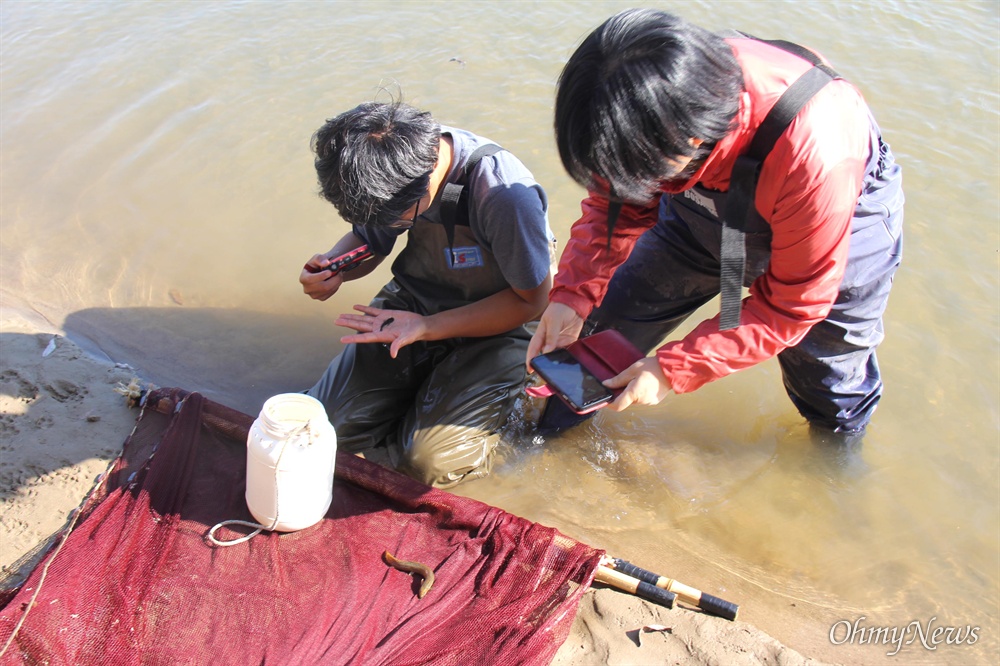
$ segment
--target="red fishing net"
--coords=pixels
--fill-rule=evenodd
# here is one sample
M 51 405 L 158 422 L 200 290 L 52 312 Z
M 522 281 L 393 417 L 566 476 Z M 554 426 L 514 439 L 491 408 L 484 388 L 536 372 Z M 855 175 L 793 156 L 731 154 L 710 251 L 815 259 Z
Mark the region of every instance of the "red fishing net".
M 51 550 L 0 612 L 0 646 L 7 645 L 1 663 L 90 664 L 548 664 L 567 636 L 580 597 L 592 580 L 602 552 L 493 507 L 429 487 L 352 455 L 338 455 L 332 506 L 319 525 L 286 534 L 264 532 L 238 546 L 214 547 L 205 537 L 211 526 L 228 519 L 253 520 L 244 501 L 246 437 L 253 418 L 176 388 L 152 391 L 134 432 L 106 480 L 88 499 L 64 542 Z M 433 587 L 422 600 L 415 594 L 420 579 L 388 566 L 382 558 L 386 549 L 401 559 L 423 562 L 436 572 Z M 223 527 L 215 536 L 230 539 L 241 534 Z

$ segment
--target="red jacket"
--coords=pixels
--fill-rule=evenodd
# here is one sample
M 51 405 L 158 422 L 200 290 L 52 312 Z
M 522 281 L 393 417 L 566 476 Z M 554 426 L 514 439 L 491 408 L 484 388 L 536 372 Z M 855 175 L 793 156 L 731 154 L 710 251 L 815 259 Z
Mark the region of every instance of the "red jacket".
M 825 318 L 835 300 L 847 261 L 851 222 L 875 138 L 866 103 L 858 90 L 845 80 L 834 80 L 819 91 L 797 115 L 763 164 L 755 196 L 756 209 L 772 228 L 771 257 L 767 272 L 754 281 L 742 306 L 742 326 L 719 332 L 718 316 L 702 322 L 682 340 L 670 342 L 657 350 L 659 364 L 676 394 L 690 392 L 711 381 L 760 362 L 799 342 L 811 327 Z M 658 201 L 647 207 L 625 204 L 616 224 L 609 252 L 607 245 L 607 199 L 591 191 L 582 203 L 582 216 L 572 227 L 571 236 L 562 255 L 550 300 L 568 305 L 584 318 L 603 300 L 611 275 L 627 258 L 638 237 L 657 222 Z M 746 151 L 758 126 L 785 89 L 810 67 L 809 63 L 783 50 L 752 39 L 728 39 L 743 70 L 745 92 L 741 95 L 736 128 L 718 143 L 691 181 L 663 183 L 662 192 L 678 193 L 698 184 L 719 191 L 728 191 L 731 171 L 737 156 Z

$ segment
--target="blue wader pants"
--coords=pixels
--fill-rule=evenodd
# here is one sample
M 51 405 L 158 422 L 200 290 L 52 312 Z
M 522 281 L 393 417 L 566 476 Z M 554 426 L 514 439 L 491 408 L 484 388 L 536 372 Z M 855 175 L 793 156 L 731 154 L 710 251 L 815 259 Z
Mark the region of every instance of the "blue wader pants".
M 895 271 L 900 263 L 902 244 L 903 197 L 900 172 L 887 145 L 880 141 L 880 152 L 871 158 L 852 224 L 848 262 L 837 300 L 827 318 L 812 328 L 800 343 L 777 354 L 786 390 L 798 410 L 812 425 L 842 433 L 859 433 L 869 421 L 883 390 L 875 349 L 884 337 L 882 319 Z M 593 312 L 584 328 L 584 336 L 608 328 L 616 328 L 647 354 L 691 314 L 719 293 L 721 223 L 707 216 L 693 223 L 689 214 L 682 220 L 669 196 L 662 197 L 658 224 L 641 236 L 627 262 L 615 272 L 602 305 Z M 766 270 L 770 255 L 770 234 L 768 229 L 748 230 L 746 237 L 747 266 L 743 284 L 747 286 Z

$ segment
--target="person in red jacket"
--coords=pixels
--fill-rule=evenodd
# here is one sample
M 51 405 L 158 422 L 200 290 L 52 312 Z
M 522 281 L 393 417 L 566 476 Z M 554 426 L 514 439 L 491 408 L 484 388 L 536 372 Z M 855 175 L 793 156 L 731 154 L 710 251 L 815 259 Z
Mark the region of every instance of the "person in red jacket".
M 528 347 L 528 360 L 607 327 L 617 329 L 648 354 L 692 312 L 719 294 L 729 270 L 729 315 L 705 320 L 682 339 L 671 341 L 606 383 L 623 391 L 609 408 L 620 411 L 634 404 L 658 404 L 671 392 L 685 393 L 777 355 L 788 395 L 810 425 L 848 435 L 862 434 L 883 391 L 875 350 L 883 337 L 882 317 L 901 254 L 903 197 L 900 171 L 860 92 L 830 69 L 818 54 L 784 42 L 766 42 L 741 34 L 725 38 L 663 11 L 638 9 L 615 14 L 586 38 L 565 66 L 558 83 L 555 114 L 556 141 L 565 169 L 589 191 L 563 254 L 547 308 Z M 823 82 L 798 102 L 784 122 L 764 121 L 786 90 L 817 73 Z M 747 181 L 745 164 L 761 126 L 774 144 L 750 172 L 756 176 Z M 741 303 L 740 284 L 750 290 Z

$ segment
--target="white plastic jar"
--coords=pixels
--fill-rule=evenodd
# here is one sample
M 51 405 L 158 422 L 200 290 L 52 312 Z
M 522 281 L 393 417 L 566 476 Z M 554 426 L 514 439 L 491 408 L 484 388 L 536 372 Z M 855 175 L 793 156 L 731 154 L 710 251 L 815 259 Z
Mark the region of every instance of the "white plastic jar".
M 311 396 L 296 394 L 277 394 L 265 401 L 259 416 L 248 431 L 246 499 L 250 512 L 260 524 L 270 530 L 288 532 L 312 526 L 322 519 L 331 503 L 337 443 L 334 427 L 330 424 L 323 404 Z

